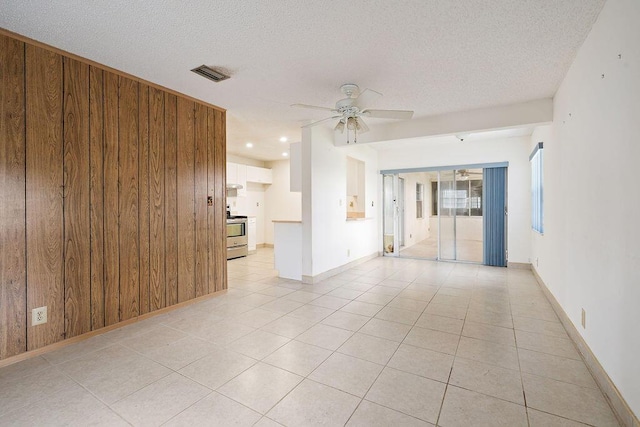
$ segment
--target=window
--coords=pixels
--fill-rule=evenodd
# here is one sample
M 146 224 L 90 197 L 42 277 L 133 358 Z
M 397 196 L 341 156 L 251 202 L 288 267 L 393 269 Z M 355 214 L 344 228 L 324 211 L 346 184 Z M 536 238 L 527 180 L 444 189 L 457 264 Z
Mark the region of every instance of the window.
M 532 228 L 542 235 L 544 230 L 543 225 L 543 143 L 539 142 L 536 146 L 529 158 L 531 165 L 531 195 L 532 199 L 531 206 L 531 214 Z
M 455 182 L 455 188 L 453 188 L 453 181 L 442 182 L 441 200 L 442 204 L 442 214 L 448 216 L 465 216 L 482 216 L 482 180 L 461 180 Z M 432 215 L 438 216 L 438 182 L 432 182 Z
M 416 183 L 416 219 L 420 219 L 424 218 L 423 209 L 423 203 L 424 185 L 421 183 Z

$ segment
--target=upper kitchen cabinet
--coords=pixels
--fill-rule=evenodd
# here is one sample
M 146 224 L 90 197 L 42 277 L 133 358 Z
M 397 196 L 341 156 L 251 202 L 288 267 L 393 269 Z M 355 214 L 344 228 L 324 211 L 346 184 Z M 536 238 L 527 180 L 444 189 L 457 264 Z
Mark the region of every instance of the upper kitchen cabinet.
M 227 179 L 227 186 L 231 191 L 235 191 L 235 194 L 228 194 L 231 196 L 246 197 L 247 177 L 247 166 L 242 164 L 238 164 L 230 162 L 227 162 L 227 167 L 226 171 Z M 233 188 L 237 185 L 242 187 L 240 188 Z
M 272 184 L 273 180 L 272 171 L 271 169 L 257 167 L 251 166 L 246 166 L 246 181 L 251 182 L 263 184 Z

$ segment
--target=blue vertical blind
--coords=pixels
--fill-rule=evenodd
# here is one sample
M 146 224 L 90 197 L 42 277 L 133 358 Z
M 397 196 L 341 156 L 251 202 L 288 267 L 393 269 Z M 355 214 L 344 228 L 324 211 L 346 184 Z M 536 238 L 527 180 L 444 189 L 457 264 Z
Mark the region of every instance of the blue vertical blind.
M 497 167 L 495 168 L 484 168 L 483 173 L 483 193 L 484 201 L 483 224 L 483 264 L 491 266 L 499 266 L 504 267 L 507 265 L 506 240 L 506 201 L 507 167 Z
M 531 214 L 532 228 L 541 234 L 544 232 L 543 223 L 543 143 L 539 141 L 529 158 L 531 166 Z

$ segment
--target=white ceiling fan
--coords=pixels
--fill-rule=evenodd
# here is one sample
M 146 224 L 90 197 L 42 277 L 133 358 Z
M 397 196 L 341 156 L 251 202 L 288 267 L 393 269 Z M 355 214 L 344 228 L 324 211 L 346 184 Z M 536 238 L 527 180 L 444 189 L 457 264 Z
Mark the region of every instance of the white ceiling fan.
M 340 89 L 346 98 L 339 100 L 336 104 L 335 108 L 324 107 L 304 104 L 292 104 L 292 107 L 306 108 L 332 112 L 332 116 L 314 122 L 302 127 L 310 127 L 332 119 L 340 119 L 334 129 L 344 133 L 345 127 L 347 130 L 347 143 L 349 143 L 349 131 L 354 131 L 354 143 L 357 142 L 357 133 L 367 132 L 369 129 L 363 119 L 364 117 L 371 118 L 396 119 L 411 119 L 413 115 L 413 111 L 405 110 L 389 110 L 371 109 L 367 107 L 373 103 L 383 95 L 370 89 L 366 89 L 361 92 L 356 84 L 343 84 Z

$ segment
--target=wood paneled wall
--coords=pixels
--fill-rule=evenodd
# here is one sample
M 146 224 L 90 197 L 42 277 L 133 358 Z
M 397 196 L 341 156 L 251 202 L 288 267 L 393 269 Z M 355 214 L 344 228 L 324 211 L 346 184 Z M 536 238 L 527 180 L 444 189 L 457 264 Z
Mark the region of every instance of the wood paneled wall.
M 64 53 L 0 33 L 0 360 L 226 288 L 225 185 L 225 112 Z M 48 307 L 48 323 L 31 326 L 31 309 L 43 306 Z M 213 198 L 213 206 L 207 205 L 207 197 Z

